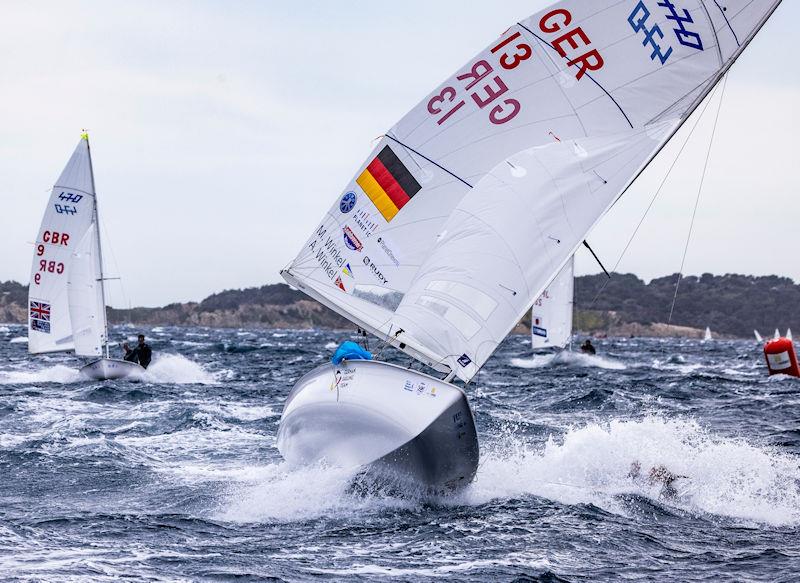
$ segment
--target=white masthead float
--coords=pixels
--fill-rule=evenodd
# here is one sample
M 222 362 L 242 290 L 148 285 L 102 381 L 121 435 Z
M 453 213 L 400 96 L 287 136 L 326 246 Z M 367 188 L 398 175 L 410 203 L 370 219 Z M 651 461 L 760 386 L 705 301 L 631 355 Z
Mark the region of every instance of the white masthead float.
M 85 132 L 53 188 L 36 240 L 29 289 L 28 347 L 31 354 L 58 352 L 73 352 L 79 356 L 99 357 L 82 368 L 81 372 L 93 379 L 109 379 L 141 374 L 144 369 L 138 364 L 109 357 L 108 334 L 98 212 L 88 135 Z
M 303 463 L 325 459 L 330 463 L 384 467 L 425 486 L 447 489 L 464 485 L 474 477 L 479 457 L 473 418 L 463 391 L 449 382 L 456 377 L 468 383 L 574 253 L 590 229 L 630 185 L 716 85 L 780 3 L 774 0 L 679 1 L 661 0 L 571 0 L 558 3 L 513 26 L 452 75 L 384 135 L 283 275 L 287 281 L 364 329 L 445 376 L 442 380 L 387 363 L 349 361 L 316 369 L 298 382 L 285 404 L 278 437 L 278 448 L 289 461 Z

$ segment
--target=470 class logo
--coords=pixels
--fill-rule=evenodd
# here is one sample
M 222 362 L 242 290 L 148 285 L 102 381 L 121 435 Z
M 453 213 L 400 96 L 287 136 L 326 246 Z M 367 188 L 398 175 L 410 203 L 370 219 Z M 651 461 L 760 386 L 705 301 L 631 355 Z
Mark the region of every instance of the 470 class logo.
M 635 6 L 633 11 L 628 18 L 628 23 L 634 31 L 643 35 L 642 46 L 650 46 L 651 50 L 650 58 L 654 61 L 658 59 L 662 65 L 666 64 L 673 52 L 673 48 L 665 38 L 665 34 L 658 23 L 649 24 L 652 14 L 644 0 L 640 0 Z M 691 12 L 685 9 L 679 9 L 672 0 L 662 0 L 657 2 L 657 6 L 663 9 L 665 18 L 673 23 L 673 31 L 678 42 L 682 45 L 700 51 L 704 50 L 702 39 L 698 32 L 690 30 L 687 25 L 695 25 Z

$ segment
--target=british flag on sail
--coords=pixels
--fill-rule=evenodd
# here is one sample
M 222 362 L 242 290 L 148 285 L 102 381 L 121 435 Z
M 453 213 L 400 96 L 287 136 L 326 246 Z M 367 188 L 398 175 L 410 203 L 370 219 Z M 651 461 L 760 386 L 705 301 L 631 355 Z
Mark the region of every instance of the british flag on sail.
M 51 309 L 50 304 L 38 301 L 31 300 L 29 303 L 29 313 L 31 329 L 43 333 L 50 333 L 50 325 Z

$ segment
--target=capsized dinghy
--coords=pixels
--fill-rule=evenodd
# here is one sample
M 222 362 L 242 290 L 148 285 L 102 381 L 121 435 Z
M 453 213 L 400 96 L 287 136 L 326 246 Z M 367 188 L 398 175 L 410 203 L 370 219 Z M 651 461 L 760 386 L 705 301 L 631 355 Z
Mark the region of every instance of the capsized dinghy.
M 781 2 L 770 0 L 726 0 L 725 9 L 710 2 L 637 2 L 564 0 L 515 25 L 445 81 L 380 139 L 283 275 L 288 282 L 366 331 L 445 376 L 443 382 L 381 361 L 320 368 L 297 383 L 284 410 L 279 431 L 279 447 L 287 458 L 304 464 L 318 461 L 388 468 L 426 486 L 458 488 L 470 480 L 477 466 L 477 443 L 465 396 L 449 382 L 456 378 L 468 384 L 581 245 L 587 233 L 644 170 L 714 88 Z M 453 431 L 452 406 L 467 426 Z M 425 397 L 429 383 L 447 397 Z
M 90 378 L 99 380 L 141 376 L 144 370 L 139 364 L 111 358 L 109 353 L 104 281 L 97 204 L 88 136 L 85 132 L 53 188 L 36 240 L 29 287 L 28 347 L 31 354 L 58 352 L 74 352 L 77 356 L 100 357 L 81 368 L 81 372 Z

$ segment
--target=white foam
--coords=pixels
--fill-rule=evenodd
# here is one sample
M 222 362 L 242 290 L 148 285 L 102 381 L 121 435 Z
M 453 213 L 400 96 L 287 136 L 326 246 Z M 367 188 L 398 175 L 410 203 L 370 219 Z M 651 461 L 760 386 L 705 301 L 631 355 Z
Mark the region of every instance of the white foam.
M 419 505 L 415 502 L 386 496 L 352 495 L 348 490 L 356 473 L 354 469 L 335 468 L 316 466 L 293 468 L 284 462 L 258 467 L 249 468 L 246 473 L 241 471 L 235 476 L 237 481 L 231 484 L 215 518 L 221 520 L 235 522 L 288 522 L 311 519 L 325 515 L 350 516 L 393 508 L 411 508 Z
M 23 336 L 19 336 L 21 337 L 15 337 L 10 339 L 9 342 L 13 344 L 24 343 L 28 344 L 28 338 Z
M 590 355 L 572 351 L 565 350 L 551 354 L 533 355 L 529 358 L 512 358 L 509 363 L 515 367 L 519 368 L 532 369 L 556 366 L 570 366 L 579 367 L 598 368 L 610 370 L 625 370 L 627 367 L 623 363 L 610 359 L 594 355 Z
M 493 499 L 537 495 L 565 503 L 593 503 L 612 512 L 626 513 L 619 494 L 639 494 L 689 511 L 776 525 L 800 525 L 800 468 L 797 457 L 735 439 L 715 436 L 693 421 L 650 418 L 640 421 L 612 421 L 606 424 L 595 423 L 570 431 L 560 440 L 550 439 L 542 450 L 510 437 L 483 447 L 483 459 L 476 482 L 459 497 L 463 503 L 480 504 Z M 660 484 L 632 480 L 628 475 L 634 459 L 645 469 L 664 464 L 672 473 L 689 476 L 674 483 L 679 495 L 674 499 L 663 499 Z
M 0 333 L 8 333 L 10 332 L 10 328 L 7 326 L 0 326 Z
M 215 375 L 206 371 L 202 366 L 178 354 L 160 354 L 150 365 L 143 376 L 143 380 L 147 382 L 160 383 L 189 384 L 216 384 L 218 381 Z
M 56 366 L 30 371 L 21 371 L 17 370 L 7 371 L 0 371 L 0 385 L 7 384 L 27 384 L 46 383 L 50 382 L 55 383 L 73 383 L 83 380 L 78 370 L 62 365 L 54 365 Z

